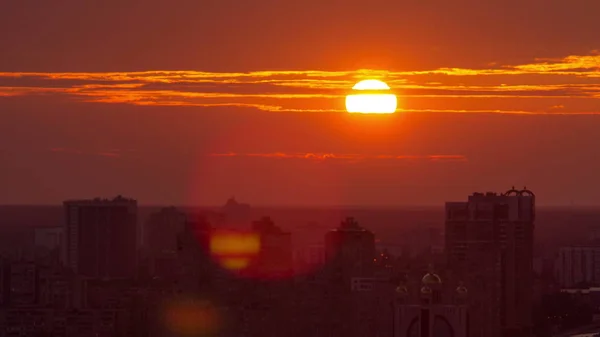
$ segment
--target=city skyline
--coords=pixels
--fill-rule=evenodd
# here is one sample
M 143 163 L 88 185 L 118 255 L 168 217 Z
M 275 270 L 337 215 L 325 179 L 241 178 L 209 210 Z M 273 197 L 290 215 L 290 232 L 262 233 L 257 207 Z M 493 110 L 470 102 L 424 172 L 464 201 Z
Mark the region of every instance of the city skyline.
M 151 326 L 157 337 L 165 330 L 194 329 L 227 331 L 217 320 L 190 322 L 175 317 L 210 314 L 213 319 L 231 317 L 233 311 L 244 316 L 231 328 L 243 331 L 260 331 L 278 336 L 293 322 L 312 327 L 309 331 L 328 331 L 333 334 L 363 334 L 369 331 L 389 337 L 422 336 L 529 336 L 540 333 L 544 336 L 554 327 L 567 331 L 572 328 L 592 331 L 596 326 L 589 314 L 597 309 L 581 305 L 597 296 L 595 275 L 588 275 L 590 266 L 583 255 L 573 254 L 568 261 L 563 258 L 562 251 L 578 249 L 565 243 L 587 242 L 574 238 L 556 242 L 545 234 L 534 240 L 533 229 L 538 220 L 533 191 L 513 188 L 503 193 L 488 192 L 468 194 L 468 200 L 446 202 L 446 214 L 431 223 L 426 220 L 431 212 L 403 212 L 387 214 L 381 210 L 330 211 L 326 222 L 322 210 L 308 209 L 299 213 L 326 225 L 309 229 L 292 224 L 289 220 L 303 221 L 298 212 L 276 213 L 276 221 L 268 215 L 257 216 L 245 203 L 228 202 L 220 212 L 206 212 L 206 217 L 175 207 L 154 208 L 151 213 L 141 214 L 135 199 L 122 197 L 65 200 L 62 230 L 70 240 L 59 240 L 50 228 L 34 227 L 33 243 L 22 242 L 19 249 L 5 247 L 3 259 L 5 278 L 0 277 L 7 331 L 22 331 L 44 320 L 45 331 L 62 331 L 61 319 L 68 319 L 66 336 L 82 337 L 82 326 L 98 331 L 148 331 L 148 320 L 135 315 L 146 313 L 165 317 L 166 321 L 154 320 Z M 544 232 L 552 229 L 549 220 L 563 224 L 577 213 L 540 211 Z M 125 247 L 138 247 L 137 268 L 126 268 L 127 272 L 138 271 L 128 277 L 107 273 L 106 265 L 116 272 L 130 263 Z M 147 229 L 153 244 L 140 243 L 134 235 L 125 235 L 133 226 Z M 203 306 L 195 307 L 193 299 L 212 288 L 222 302 L 229 297 L 233 303 L 226 304 L 200 296 Z M 75 252 L 85 270 L 73 266 L 72 257 L 65 260 L 67 269 L 59 252 L 67 246 Z M 281 326 L 276 319 L 261 324 L 265 309 L 287 323 Z M 291 297 L 288 303 L 271 300 L 273 291 Z M 290 321 L 289 306 L 305 311 L 300 317 Z M 574 226 L 568 233 L 589 234 L 589 227 Z M 106 322 L 129 322 L 130 326 L 102 324 L 95 315 L 101 315 Z M 557 269 L 553 278 L 544 264 L 551 262 Z M 567 321 L 551 315 L 569 315 L 575 317 Z M 540 303 L 563 300 L 547 307 L 539 307 Z M 97 254 L 107 249 L 120 256 Z M 249 298 L 246 306 L 232 299 Z M 151 304 L 162 300 L 166 301 L 164 307 Z M 307 231 L 317 236 L 307 241 Z M 499 321 L 493 318 L 493 312 L 500 312 Z M 561 251 L 560 258 L 553 257 L 555 251 Z M 564 277 L 573 272 L 572 281 Z M 225 311 L 213 312 L 219 306 Z M 334 324 L 340 319 L 346 323 Z
M 75 0 L 49 1 L 0 1 L 0 319 L 0 337 L 365 337 L 600 337 L 600 157 L 592 155 L 600 139 L 600 0 L 377 0 L 370 2 L 355 0 L 175 0 Z

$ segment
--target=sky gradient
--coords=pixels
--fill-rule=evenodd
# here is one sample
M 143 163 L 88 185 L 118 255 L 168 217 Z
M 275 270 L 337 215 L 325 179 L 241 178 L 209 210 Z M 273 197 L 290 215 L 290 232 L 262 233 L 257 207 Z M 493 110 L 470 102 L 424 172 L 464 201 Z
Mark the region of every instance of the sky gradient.
M 63 1 L 54 3 L 24 0 L 0 2 L 0 187 L 0 203 L 56 203 L 68 198 L 127 194 L 146 204 L 220 204 L 231 195 L 255 205 L 440 205 L 447 200 L 460 200 L 473 191 L 501 190 L 525 185 L 536 193 L 540 204 L 600 205 L 600 160 L 594 153 L 600 138 L 600 32 L 599 1 L 376 1 L 367 6 L 364 1 L 176 1 Z M 358 80 L 372 78 L 384 80 L 398 96 L 398 113 L 387 116 L 345 114 L 344 97 Z

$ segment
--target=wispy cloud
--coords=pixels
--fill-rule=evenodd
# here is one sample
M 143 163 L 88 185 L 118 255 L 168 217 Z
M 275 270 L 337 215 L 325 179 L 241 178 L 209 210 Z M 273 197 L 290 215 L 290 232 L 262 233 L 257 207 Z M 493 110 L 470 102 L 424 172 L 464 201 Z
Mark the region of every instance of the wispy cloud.
M 574 74 L 579 76 L 596 77 L 600 77 L 600 55 L 597 51 L 593 51 L 593 55 L 579 56 L 572 55 L 561 59 L 537 59 L 535 63 L 516 66 L 512 68 L 522 71 L 532 73 L 546 73 L 550 72 L 568 75 Z
M 317 161 L 339 161 L 356 162 L 370 160 L 388 160 L 392 161 L 397 160 L 419 160 L 442 161 L 467 161 L 466 157 L 462 155 L 375 155 L 353 154 L 319 153 L 285 153 L 281 152 L 271 153 L 231 153 L 223 153 L 211 154 L 212 157 L 224 157 L 228 158 L 241 157 L 270 158 L 283 159 L 299 159 Z
M 46 73 L 40 72 L 0 72 L 0 97 L 16 97 L 32 95 L 66 96 L 74 100 L 93 103 L 113 103 L 149 106 L 234 107 L 283 112 L 344 112 L 343 99 L 357 80 L 368 78 L 384 79 L 401 98 L 400 106 L 404 111 L 421 112 L 467 112 L 502 113 L 509 110 L 513 113 L 557 113 L 548 106 L 567 105 L 555 100 L 577 99 L 582 102 L 576 110 L 560 109 L 566 114 L 595 114 L 600 96 L 600 55 L 595 51 L 589 55 L 573 55 L 558 59 L 538 59 L 526 64 L 510 65 L 500 65 L 493 63 L 482 69 L 447 68 L 413 71 L 390 71 L 366 69 L 351 71 L 261 71 L 242 73 L 223 73 L 192 71 L 159 71 L 83 73 L 67 72 Z M 512 109 L 497 110 L 493 105 L 486 108 L 470 109 L 465 100 L 478 100 L 510 97 L 514 102 Z M 442 100 L 447 103 L 445 110 L 421 104 L 417 107 L 413 102 L 424 99 L 429 101 Z M 531 110 L 531 104 L 522 105 L 523 99 L 534 103 L 540 109 Z

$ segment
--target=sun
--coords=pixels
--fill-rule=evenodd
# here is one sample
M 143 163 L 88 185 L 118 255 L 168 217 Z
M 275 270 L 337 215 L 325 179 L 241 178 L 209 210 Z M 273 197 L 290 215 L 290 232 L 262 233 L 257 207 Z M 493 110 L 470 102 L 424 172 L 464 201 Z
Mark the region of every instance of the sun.
M 346 95 L 346 106 L 347 112 L 352 113 L 377 114 L 390 114 L 395 112 L 397 107 L 397 97 L 392 93 L 383 93 L 391 90 L 387 84 L 379 80 L 371 79 L 363 80 L 355 84 L 352 90 L 359 93 Z

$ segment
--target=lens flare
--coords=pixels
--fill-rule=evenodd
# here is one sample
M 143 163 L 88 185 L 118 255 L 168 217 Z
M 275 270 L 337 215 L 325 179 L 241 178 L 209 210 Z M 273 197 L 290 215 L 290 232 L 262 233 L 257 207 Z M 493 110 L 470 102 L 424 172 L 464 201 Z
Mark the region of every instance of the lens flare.
M 223 268 L 230 270 L 242 270 L 248 268 L 250 264 L 250 260 L 249 258 L 241 257 L 222 257 L 222 258 L 218 260 Z
M 231 271 L 240 271 L 248 267 L 253 259 L 257 257 L 261 248 L 261 244 L 260 237 L 256 233 L 250 232 L 224 231 L 215 231 L 210 238 L 210 252 L 214 259 L 224 268 Z
M 208 301 L 186 300 L 169 302 L 165 309 L 165 323 L 168 330 L 178 335 L 187 336 L 198 336 L 209 335 L 215 332 L 218 328 L 218 316 L 214 308 Z

